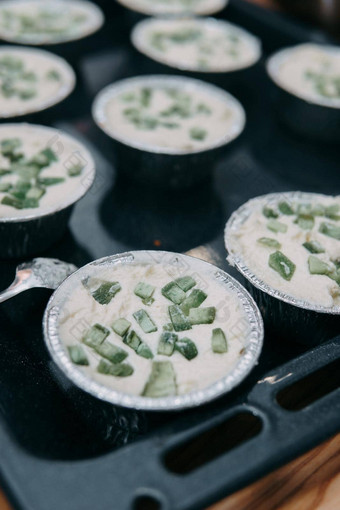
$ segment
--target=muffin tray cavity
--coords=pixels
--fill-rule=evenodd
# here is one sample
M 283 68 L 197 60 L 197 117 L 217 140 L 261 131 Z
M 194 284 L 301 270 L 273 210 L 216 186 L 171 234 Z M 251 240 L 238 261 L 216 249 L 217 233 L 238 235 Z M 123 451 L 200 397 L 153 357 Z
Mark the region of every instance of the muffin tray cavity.
M 203 508 L 248 484 L 311 448 L 340 430 L 340 336 L 309 349 L 292 334 L 282 338 L 267 333 L 259 363 L 247 379 L 229 394 L 209 404 L 179 413 L 137 412 L 107 405 L 68 386 L 57 370 L 44 346 L 42 335 L 42 316 L 51 292 L 46 289 L 33 289 L 0 305 L 0 483 L 15 508 L 23 510 L 133 510 L 186 510 Z M 86 144 L 94 156 L 97 172 L 96 182 L 84 199 L 75 206 L 68 232 L 54 247 L 38 255 L 64 260 L 79 267 L 97 258 L 138 249 L 158 249 L 186 253 L 208 260 L 242 281 L 242 277 L 227 264 L 223 234 L 225 223 L 233 211 L 250 198 L 267 193 L 299 190 L 336 195 L 340 193 L 337 147 L 308 142 L 281 126 L 270 101 L 272 87 L 262 62 L 254 68 L 252 81 L 239 81 L 232 93 L 245 106 L 248 125 L 233 150 L 220 156 L 214 180 L 210 184 L 166 193 L 136 186 L 118 177 L 114 168 L 112 143 L 91 121 L 90 105 L 99 90 L 118 79 L 153 72 L 151 60 L 146 71 L 129 42 L 130 13 L 114 2 L 103 2 L 107 25 L 95 36 L 96 44 L 77 61 L 78 84 L 70 110 L 62 107 L 45 114 L 45 123 L 62 129 Z M 259 9 L 245 2 L 233 0 L 220 16 L 244 27 L 262 40 L 265 57 L 282 47 L 313 39 L 315 32 L 275 13 Z M 12 282 L 18 262 L 1 260 L 0 288 L 5 289 Z

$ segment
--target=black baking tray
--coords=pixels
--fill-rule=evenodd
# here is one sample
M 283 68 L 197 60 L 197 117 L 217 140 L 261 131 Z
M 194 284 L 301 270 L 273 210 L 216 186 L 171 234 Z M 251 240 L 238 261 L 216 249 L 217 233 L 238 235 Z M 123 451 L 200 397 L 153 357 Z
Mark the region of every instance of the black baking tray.
M 169 509 L 178 510 L 199 509 L 239 489 L 304 452 L 340 430 L 340 337 L 309 350 L 293 338 L 280 339 L 266 335 L 263 352 L 258 365 L 244 383 L 229 394 L 208 405 L 180 413 L 135 413 L 99 434 L 56 382 L 52 363 L 44 346 L 41 331 L 41 318 L 50 292 L 37 288 L 0 305 L 0 462 L 1 484 L 14 507 L 23 510 L 127 510 Z M 284 129 L 275 117 L 270 100 L 270 85 L 261 63 L 256 70 L 256 79 L 250 83 L 241 83 L 235 92 L 246 107 L 248 119 L 246 131 L 234 149 L 220 160 L 212 184 L 166 195 L 140 189 L 116 176 L 110 141 L 95 128 L 90 115 L 90 108 L 94 95 L 104 86 L 118 78 L 134 75 L 136 56 L 128 42 L 128 21 L 123 8 L 110 9 L 109 2 L 105 2 L 107 22 L 94 47 L 77 62 L 78 86 L 69 109 L 60 109 L 58 118 L 45 113 L 45 123 L 64 129 L 85 142 L 93 153 L 98 167 L 98 177 L 92 191 L 76 206 L 68 231 L 61 242 L 42 255 L 56 257 L 80 266 L 96 258 L 127 250 L 158 249 L 189 253 L 209 260 L 240 278 L 227 264 L 223 238 L 224 225 L 231 213 L 250 197 L 269 192 L 296 190 L 334 194 L 340 192 L 338 147 L 305 142 Z M 266 55 L 282 46 L 310 40 L 327 40 L 323 34 L 277 14 L 234 0 L 221 16 L 244 26 L 262 39 Z M 5 288 L 14 277 L 14 261 L 1 261 L 0 287 Z

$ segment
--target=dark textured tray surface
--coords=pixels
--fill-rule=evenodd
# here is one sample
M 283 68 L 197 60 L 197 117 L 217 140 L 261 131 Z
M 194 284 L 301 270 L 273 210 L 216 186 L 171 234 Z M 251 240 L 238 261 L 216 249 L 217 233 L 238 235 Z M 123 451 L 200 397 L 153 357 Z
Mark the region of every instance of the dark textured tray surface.
M 61 390 L 51 375 L 52 366 L 42 341 L 41 318 L 50 292 L 35 289 L 0 305 L 0 468 L 3 483 L 15 505 L 24 510 L 46 510 L 129 509 L 137 495 L 152 494 L 165 508 L 180 509 L 199 508 L 236 489 L 302 452 L 340 429 L 340 416 L 338 390 L 294 415 L 275 404 L 274 392 L 290 382 L 340 357 L 340 340 L 318 348 L 318 352 L 294 361 L 307 350 L 290 337 L 284 342 L 266 337 L 260 363 L 245 382 L 229 395 L 207 406 L 180 414 L 138 416 L 139 434 L 127 446 L 109 445 L 107 439 L 94 431 Z M 68 110 L 60 108 L 60 119 L 50 119 L 46 114 L 45 121 L 63 128 L 87 143 L 94 154 L 98 168 L 98 177 L 94 188 L 75 209 L 69 230 L 61 242 L 44 254 L 72 262 L 79 266 L 99 257 L 128 250 L 158 248 L 182 252 L 197 248 L 197 256 L 206 256 L 217 265 L 238 277 L 226 262 L 223 238 L 224 225 L 233 210 L 249 198 L 268 192 L 299 190 L 336 194 L 340 192 L 337 148 L 308 143 L 293 136 L 276 122 L 270 100 L 270 88 L 262 63 L 256 71 L 256 81 L 241 83 L 236 93 L 246 108 L 248 119 L 246 131 L 235 148 L 219 162 L 214 181 L 210 187 L 202 186 L 183 193 L 175 192 L 165 195 L 139 189 L 116 178 L 112 163 L 112 149 L 109 141 L 94 127 L 89 113 L 94 94 L 104 86 L 118 78 L 135 74 L 135 55 L 128 44 L 122 9 L 117 8 L 97 42 L 82 58 L 78 65 L 79 85 Z M 262 430 L 260 435 L 195 471 L 179 475 L 182 468 L 169 456 L 176 473 L 167 470 L 162 459 L 171 447 L 207 428 L 223 422 L 241 410 L 260 416 Z M 223 15 L 249 29 L 262 38 L 266 55 L 283 44 L 297 43 L 312 35 L 308 30 L 272 14 L 235 2 Z M 0 285 L 4 289 L 13 279 L 15 262 L 1 262 Z M 258 384 L 269 371 L 271 376 Z M 210 449 L 208 440 L 202 447 Z

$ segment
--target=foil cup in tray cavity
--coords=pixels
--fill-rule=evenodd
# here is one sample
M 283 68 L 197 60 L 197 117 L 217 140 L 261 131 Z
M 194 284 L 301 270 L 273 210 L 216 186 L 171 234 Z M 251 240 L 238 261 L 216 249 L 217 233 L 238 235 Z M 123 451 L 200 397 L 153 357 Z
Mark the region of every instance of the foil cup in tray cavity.
M 103 258 L 86 265 L 67 278 L 53 294 L 46 308 L 43 323 L 44 339 L 55 366 L 55 370 L 66 391 L 75 398 L 75 405 L 83 407 L 82 402 L 90 401 L 92 409 L 103 409 L 101 421 L 107 422 L 110 427 L 110 417 L 126 416 L 125 410 L 131 411 L 127 418 L 128 422 L 135 423 L 136 431 L 143 425 L 135 411 L 180 411 L 184 409 L 201 405 L 227 393 L 244 379 L 256 364 L 262 347 L 263 337 L 263 325 L 261 315 L 254 301 L 245 289 L 229 275 L 218 268 L 204 261 L 180 254 L 160 251 L 134 251 Z M 165 396 L 154 397 L 125 392 L 111 385 L 91 374 L 98 362 L 97 358 L 88 367 L 81 367 L 72 363 L 65 344 L 59 333 L 60 326 L 69 316 L 63 311 L 68 298 L 88 277 L 100 278 L 101 271 L 119 270 L 120 266 L 128 266 L 132 271 L 134 266 L 146 265 L 149 272 L 153 265 L 159 265 L 162 272 L 164 264 L 170 281 L 174 276 L 197 275 L 202 276 L 202 282 L 216 286 L 225 297 L 224 307 L 227 303 L 233 303 L 228 314 L 224 308 L 215 316 L 223 318 L 223 324 L 231 324 L 238 327 L 242 349 L 236 352 L 231 365 L 221 372 L 222 376 L 215 383 L 212 378 L 206 386 Z M 181 370 L 182 356 L 174 363 L 174 370 Z M 155 332 L 155 341 L 158 346 L 160 332 Z M 123 382 L 122 388 L 128 388 L 128 376 Z M 152 358 L 147 360 L 150 365 L 149 372 L 154 362 Z M 132 359 L 131 364 L 136 364 L 138 356 Z M 123 347 L 131 352 L 131 349 L 122 342 Z M 169 357 L 162 356 L 156 360 L 166 358 L 167 364 Z M 239 321 L 234 325 L 233 317 Z M 143 335 L 146 343 L 148 335 Z M 76 336 L 82 338 L 83 332 Z M 152 316 L 152 305 L 149 312 Z M 207 350 L 209 351 L 209 336 Z M 156 356 L 157 346 L 153 356 Z M 221 356 L 213 353 L 212 356 Z
M 305 138 L 316 141 L 334 143 L 340 141 L 340 94 L 335 98 L 334 90 L 324 91 L 324 96 L 320 95 L 313 99 L 309 97 L 303 89 L 298 90 L 282 82 L 280 75 L 280 68 L 294 59 L 294 53 L 305 49 L 314 48 L 326 55 L 335 56 L 340 60 L 340 52 L 338 47 L 334 46 L 302 44 L 294 47 L 284 49 L 277 52 L 270 57 L 267 62 L 266 68 L 273 87 L 273 97 L 278 119 L 292 131 Z M 334 78 L 334 82 L 339 88 L 339 72 Z M 307 66 L 305 73 L 309 73 L 313 77 L 313 71 L 311 67 L 310 71 Z M 323 82 L 318 81 L 315 86 L 324 86 Z M 315 73 L 316 79 L 319 79 Z
M 65 58 L 69 62 L 74 64 L 86 53 L 90 51 L 98 42 L 97 35 L 104 23 L 104 16 L 100 8 L 95 3 L 85 0 L 56 0 L 49 3 L 42 0 L 3 0 L 0 5 L 0 20 L 9 18 L 9 23 L 4 22 L 0 24 L 0 38 L 8 44 L 25 46 L 48 51 Z M 63 18 L 64 26 L 60 27 L 60 18 Z M 26 18 L 26 25 L 22 20 Z M 75 21 L 78 17 L 80 21 Z
M 41 150 L 53 150 L 54 157 L 58 159 L 52 161 L 52 165 L 58 165 L 56 169 L 51 166 L 51 173 L 46 173 L 46 167 L 50 171 L 48 166 L 43 168 L 37 178 L 35 186 L 46 186 L 45 192 L 42 196 L 42 200 L 51 193 L 57 194 L 50 204 L 46 201 L 43 205 L 33 206 L 28 209 L 22 209 L 19 201 L 17 205 L 18 208 L 5 206 L 7 211 L 1 211 L 2 203 L 0 205 L 0 258 L 21 258 L 39 254 L 60 239 L 65 232 L 73 207 L 89 190 L 94 182 L 95 174 L 95 165 L 91 155 L 85 146 L 72 137 L 58 130 L 34 124 L 21 123 L 0 124 L 0 139 L 27 137 L 35 143 L 42 141 Z M 54 184 L 42 184 L 62 175 L 65 182 Z M 70 168 L 74 169 L 78 164 L 80 175 L 70 176 L 69 172 Z M 6 196 L 12 197 L 9 191 L 0 191 L 0 203 Z M 67 187 L 58 192 L 58 186 L 66 186 L 68 181 L 73 188 L 67 194 Z M 1 184 L 5 184 L 7 177 L 6 172 L 1 179 Z
M 291 204 L 299 200 L 305 203 L 318 196 L 325 196 L 310 193 L 298 192 L 286 192 L 284 193 L 275 193 L 262 196 L 250 200 L 233 213 L 226 225 L 225 232 L 225 244 L 228 255 L 227 261 L 238 270 L 244 278 L 244 283 L 258 305 L 261 311 L 264 320 L 266 333 L 282 341 L 292 340 L 305 345 L 314 345 L 333 338 L 340 330 L 340 305 L 331 308 L 302 300 L 277 289 L 268 284 L 255 274 L 253 270 L 248 266 L 238 249 L 235 237 L 244 223 L 258 206 L 276 207 L 281 200 Z M 274 237 L 272 232 L 268 231 L 268 237 Z
M 119 173 L 144 186 L 153 186 L 157 188 L 183 188 L 192 186 L 212 176 L 214 168 L 218 161 L 219 156 L 233 144 L 244 129 L 246 121 L 245 112 L 238 100 L 223 90 L 199 80 L 178 76 L 152 75 L 126 79 L 108 86 L 98 94 L 93 104 L 92 113 L 94 120 L 100 129 L 113 140 L 114 147 L 115 163 Z M 138 138 L 138 132 L 130 136 L 120 130 L 116 119 L 112 118 L 110 112 L 123 97 L 139 90 L 152 90 L 153 88 L 183 91 L 191 97 L 197 92 L 210 100 L 219 102 L 232 118 L 225 131 L 212 141 L 201 146 L 186 142 L 182 145 L 174 144 L 162 145 L 151 139 L 155 132 L 154 128 L 148 129 L 148 142 Z M 162 121 L 175 124 L 180 121 L 180 117 L 162 117 Z M 199 121 L 201 126 L 209 126 L 209 116 L 202 115 Z M 127 102 L 124 111 L 131 111 L 136 106 L 131 102 Z M 169 133 L 173 133 L 176 128 L 168 128 Z
M 254 77 L 254 71 L 261 57 L 262 51 L 260 40 L 241 27 L 225 21 L 211 18 L 178 19 L 174 18 L 148 18 L 135 25 L 131 35 L 131 42 L 136 50 L 135 61 L 135 68 L 150 72 L 150 74 L 166 74 L 175 69 L 177 74 L 210 82 L 238 96 L 240 87 L 244 84 L 249 84 Z M 217 66 L 208 61 L 204 65 L 199 63 L 199 53 L 184 60 L 167 55 L 162 49 L 157 49 L 150 41 L 153 34 L 158 35 L 173 33 L 183 34 L 193 32 L 204 33 L 205 30 L 214 33 L 227 40 L 228 36 L 244 43 L 249 53 L 245 59 L 232 57 L 231 61 L 220 61 Z

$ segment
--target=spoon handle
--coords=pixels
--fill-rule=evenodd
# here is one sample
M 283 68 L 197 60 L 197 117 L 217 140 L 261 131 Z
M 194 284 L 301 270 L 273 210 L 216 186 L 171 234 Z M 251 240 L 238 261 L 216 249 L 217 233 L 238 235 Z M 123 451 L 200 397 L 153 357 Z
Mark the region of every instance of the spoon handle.
M 0 292 L 0 303 L 4 302 L 22 292 L 30 288 L 31 288 L 27 283 L 22 281 L 18 281 L 18 279 L 15 279 L 13 283 L 6 289 L 5 290 Z

